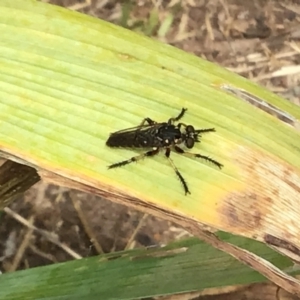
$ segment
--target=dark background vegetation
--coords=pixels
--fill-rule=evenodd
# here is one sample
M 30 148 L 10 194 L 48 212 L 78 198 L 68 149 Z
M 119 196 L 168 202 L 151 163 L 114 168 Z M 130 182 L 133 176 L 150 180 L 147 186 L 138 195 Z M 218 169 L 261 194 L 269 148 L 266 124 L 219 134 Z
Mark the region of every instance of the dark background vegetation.
M 49 3 L 62 6 L 97 17 L 149 36 L 219 64 L 266 87 L 270 90 L 283 96 L 289 101 L 299 104 L 300 89 L 299 85 L 300 77 L 300 1 L 232 0 L 147 0 L 125 1 L 99 0 L 43 0 Z M 173 240 L 186 237 L 190 234 L 174 224 L 91 195 L 40 182 L 28 191 L 24 196 L 10 205 L 10 213 L 0 215 L 0 271 L 7 272 L 50 264 L 119 250 L 156 245 L 163 245 Z M 257 284 L 249 286 L 230 287 L 222 289 L 212 289 L 202 292 L 163 299 L 223 299 L 296 299 L 271 284 Z M 33 223 L 36 229 L 30 229 Z

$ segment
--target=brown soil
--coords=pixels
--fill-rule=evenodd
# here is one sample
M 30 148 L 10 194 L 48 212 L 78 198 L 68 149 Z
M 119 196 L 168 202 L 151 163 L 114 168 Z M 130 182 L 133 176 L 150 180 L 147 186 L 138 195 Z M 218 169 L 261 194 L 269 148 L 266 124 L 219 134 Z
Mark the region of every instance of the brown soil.
M 174 0 L 170 1 L 154 0 L 150 1 L 140 0 L 133 2 L 106 0 L 43 0 L 51 3 L 89 14 L 143 33 L 217 63 L 237 73 L 265 86 L 270 90 L 282 95 L 289 101 L 300 104 L 300 73 L 298 69 L 300 58 L 300 1 L 288 1 L 254 0 L 250 1 L 238 0 Z M 171 223 L 88 194 L 74 191 L 40 182 L 32 188 L 21 198 L 10 205 L 11 213 L 0 215 L 0 269 L 4 272 L 50 264 L 101 253 L 157 244 L 161 245 L 189 235 L 186 231 Z M 271 284 L 256 284 L 250 286 L 208 290 L 200 293 L 168 297 L 162 299 L 191 299 L 214 300 L 241 299 L 296 299 Z M 165 32 L 162 27 L 169 18 L 173 18 L 172 25 Z M 157 12 L 157 23 L 149 23 L 149 15 Z M 39 229 L 33 232 L 27 228 L 31 222 Z M 67 246 L 62 249 L 60 242 Z

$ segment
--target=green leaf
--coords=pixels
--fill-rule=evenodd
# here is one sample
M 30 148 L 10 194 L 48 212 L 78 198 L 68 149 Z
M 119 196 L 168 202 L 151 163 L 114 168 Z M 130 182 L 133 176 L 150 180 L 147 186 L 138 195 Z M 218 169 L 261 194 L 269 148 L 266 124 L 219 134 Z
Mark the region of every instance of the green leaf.
M 161 37 L 165 37 L 169 31 L 174 20 L 174 15 L 170 13 L 168 14 L 167 14 L 158 31 L 158 36 Z
M 264 281 L 263 277 L 255 271 L 243 265 L 230 256 L 194 238 L 172 244 L 162 249 L 151 248 L 147 250 L 139 249 L 110 254 L 42 267 L 27 270 L 9 274 L 2 274 L 0 284 L 0 299 L 28 299 L 91 299 L 133 299 L 200 290 L 206 288 L 238 284 L 245 284 Z M 226 236 L 226 242 L 236 242 L 241 246 L 267 259 L 281 268 L 286 268 L 292 265 L 290 261 L 264 245 L 250 240 Z
M 245 88 L 289 111 L 293 110 L 293 116 L 300 116 L 299 109 L 287 102 L 283 104 L 273 95 L 215 65 L 171 47 L 151 40 L 102 21 L 57 7 L 38 2 L 37 1 L 1 1 L 0 25 L 2 30 L 0 45 L 1 64 L 0 85 L 0 148 L 15 155 L 32 164 L 64 176 L 90 184 L 102 189 L 124 193 L 170 209 L 178 209 L 187 217 L 197 218 L 201 222 L 215 224 L 215 219 L 205 220 L 205 210 L 234 190 L 244 191 L 249 185 L 249 178 L 240 172 L 243 162 L 234 161 L 256 154 L 267 160 L 272 154 L 284 163 L 292 164 L 299 169 L 300 163 L 296 149 L 300 149 L 299 134 L 286 126 L 273 117 L 217 88 L 215 84 L 228 83 Z M 198 127 L 216 127 L 217 133 L 203 136 L 202 143 L 192 150 L 217 159 L 226 167 L 221 171 L 203 161 L 172 155 L 174 162 L 188 182 L 192 194 L 187 199 L 175 174 L 163 155 L 118 169 L 107 171 L 107 165 L 137 155 L 141 151 L 108 148 L 105 144 L 110 132 L 138 125 L 145 116 L 158 121 L 164 121 L 178 113 L 183 106 L 189 108 L 184 121 Z

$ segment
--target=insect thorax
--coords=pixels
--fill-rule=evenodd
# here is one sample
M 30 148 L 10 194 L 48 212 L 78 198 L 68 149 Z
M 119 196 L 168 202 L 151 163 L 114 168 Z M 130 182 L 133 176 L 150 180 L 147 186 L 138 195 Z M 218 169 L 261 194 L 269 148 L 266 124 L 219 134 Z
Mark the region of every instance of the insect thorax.
M 164 123 L 158 130 L 158 131 L 156 135 L 156 141 L 160 143 L 160 147 L 168 146 L 173 144 L 177 144 L 181 142 L 182 140 L 182 134 L 180 130 L 177 126 Z

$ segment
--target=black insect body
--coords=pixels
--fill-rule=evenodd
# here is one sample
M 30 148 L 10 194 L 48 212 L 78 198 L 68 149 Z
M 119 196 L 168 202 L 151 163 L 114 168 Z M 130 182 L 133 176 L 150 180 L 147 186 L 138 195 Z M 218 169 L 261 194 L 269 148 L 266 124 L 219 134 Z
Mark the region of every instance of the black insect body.
M 170 156 L 171 150 L 183 155 L 191 157 L 201 158 L 212 163 L 221 169 L 224 166 L 212 158 L 200 154 L 196 154 L 184 151 L 179 145 L 184 145 L 189 149 L 193 148 L 195 142 L 200 142 L 201 134 L 211 132 L 215 132 L 215 128 L 201 129 L 195 130 L 193 126 L 182 123 L 174 124 L 177 122 L 183 117 L 187 109 L 183 108 L 180 113 L 176 118 L 171 118 L 166 122 L 158 123 L 146 117 L 139 126 L 122 130 L 111 134 L 106 143 L 107 146 L 112 147 L 137 148 L 151 148 L 153 149 L 127 160 L 112 164 L 108 167 L 109 169 L 123 166 L 133 162 L 135 162 L 145 157 L 153 156 L 159 153 L 160 149 L 165 149 L 165 154 L 174 170 L 179 178 L 184 188 L 185 194 L 190 193 L 186 181 L 174 164 Z

